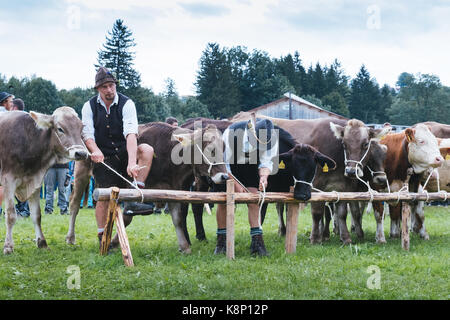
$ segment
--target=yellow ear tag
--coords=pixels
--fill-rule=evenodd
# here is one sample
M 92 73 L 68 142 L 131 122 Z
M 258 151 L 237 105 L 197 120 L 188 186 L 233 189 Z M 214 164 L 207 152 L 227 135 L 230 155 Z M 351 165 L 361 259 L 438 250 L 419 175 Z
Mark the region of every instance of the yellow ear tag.
M 325 164 L 323 167 L 323 172 L 325 173 L 329 171 L 329 169 L 326 163 Z
M 445 158 L 445 160 L 450 160 L 450 154 L 447 154 Z
M 285 169 L 285 162 L 284 164 L 283 160 L 279 163 L 279 167 L 277 168 L 281 169 Z

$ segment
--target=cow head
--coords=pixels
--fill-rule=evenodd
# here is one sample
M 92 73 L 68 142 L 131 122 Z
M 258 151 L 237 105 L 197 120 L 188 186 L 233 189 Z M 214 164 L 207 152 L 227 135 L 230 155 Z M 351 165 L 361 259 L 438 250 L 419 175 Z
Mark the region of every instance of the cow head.
M 425 172 L 429 167 L 435 168 L 439 167 L 443 164 L 444 160 L 440 152 L 439 144 L 437 139 L 431 132 L 427 126 L 419 123 L 415 128 L 407 128 L 404 132 L 408 145 L 408 160 L 412 166 L 415 173 L 419 174 Z
M 387 155 L 388 147 L 385 145 L 381 144 L 377 141 L 372 141 L 372 143 L 368 157 L 369 157 L 367 165 L 364 170 L 369 180 L 378 188 L 382 188 L 387 186 L 387 177 L 385 173 L 384 161 L 385 161 Z
M 355 179 L 357 174 L 361 178 L 363 175 L 363 169 L 369 159 L 368 154 L 370 150 L 372 139 L 377 139 L 382 137 L 392 130 L 389 126 L 381 129 L 373 129 L 368 127 L 362 122 L 353 118 L 347 122 L 346 126 L 340 126 L 330 121 L 330 127 L 336 138 L 342 142 L 345 162 L 345 168 L 344 175 Z
M 313 182 L 316 172 L 316 167 L 318 165 L 329 170 L 333 170 L 337 167 L 335 161 L 321 153 L 310 145 L 304 144 L 297 144 L 295 147 L 288 151 L 279 155 L 279 160 L 283 162 L 297 182 L 294 189 L 294 199 L 306 201 L 311 198 L 311 185 Z M 299 181 L 307 182 L 306 183 L 298 182 Z
M 223 155 L 224 145 L 221 132 L 214 125 L 209 125 L 203 129 L 200 128 L 193 131 L 181 133 L 175 132 L 172 137 L 184 146 L 184 151 L 191 155 L 190 158 L 190 163 L 194 165 L 194 172 L 198 177 L 203 176 L 210 177 L 214 183 L 219 184 L 223 183 L 229 178 L 225 164 L 223 161 Z
M 83 125 L 74 109 L 66 106 L 56 109 L 51 116 L 31 111 L 30 114 L 39 128 L 51 131 L 52 141 L 54 141 L 55 151 L 58 157 L 57 162 L 60 163 L 64 163 L 73 160 L 78 160 L 87 159 L 88 155 L 87 150 L 82 141 L 81 134 Z

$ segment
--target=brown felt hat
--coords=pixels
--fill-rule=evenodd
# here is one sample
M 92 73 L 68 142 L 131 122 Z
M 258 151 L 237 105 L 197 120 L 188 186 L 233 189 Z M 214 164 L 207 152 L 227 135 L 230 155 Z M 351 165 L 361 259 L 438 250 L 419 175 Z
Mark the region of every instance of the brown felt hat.
M 115 82 L 117 85 L 118 81 L 115 78 L 113 74 L 106 68 L 104 67 L 100 67 L 97 72 L 97 73 L 95 77 L 95 84 L 94 88 L 97 89 L 97 88 L 105 83 L 110 82 Z

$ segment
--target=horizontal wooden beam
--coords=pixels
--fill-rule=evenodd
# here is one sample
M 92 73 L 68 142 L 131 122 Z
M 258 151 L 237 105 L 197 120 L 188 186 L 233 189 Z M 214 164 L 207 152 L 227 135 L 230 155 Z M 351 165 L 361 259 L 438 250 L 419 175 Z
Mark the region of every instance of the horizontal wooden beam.
M 408 193 L 404 192 L 396 193 L 378 193 L 358 192 L 311 192 L 311 199 L 306 202 L 324 202 L 349 201 L 386 201 L 390 202 L 405 201 L 443 201 L 450 197 L 450 194 L 438 193 Z M 176 190 L 148 189 L 142 189 L 143 198 L 145 202 L 177 202 L 200 203 L 217 203 L 226 204 L 226 192 L 192 192 Z M 297 200 L 293 198 L 293 193 L 267 192 L 265 196 L 265 202 L 270 203 L 282 202 L 291 203 L 305 202 Z M 141 201 L 141 193 L 135 189 L 120 189 L 118 201 Z M 235 193 L 234 197 L 235 203 L 258 203 L 261 197 L 256 193 Z M 112 188 L 99 188 L 94 190 L 93 196 L 96 201 L 109 201 Z

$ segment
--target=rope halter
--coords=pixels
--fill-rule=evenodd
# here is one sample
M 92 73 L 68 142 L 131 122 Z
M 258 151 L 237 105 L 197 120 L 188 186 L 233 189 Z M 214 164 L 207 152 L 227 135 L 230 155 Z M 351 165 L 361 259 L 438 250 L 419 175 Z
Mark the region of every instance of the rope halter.
M 209 165 L 208 172 L 208 176 L 212 175 L 211 174 L 212 167 L 216 165 L 224 165 L 227 163 L 223 162 L 211 162 L 198 145 L 199 144 L 195 144 L 195 145 L 201 154 L 206 163 Z

